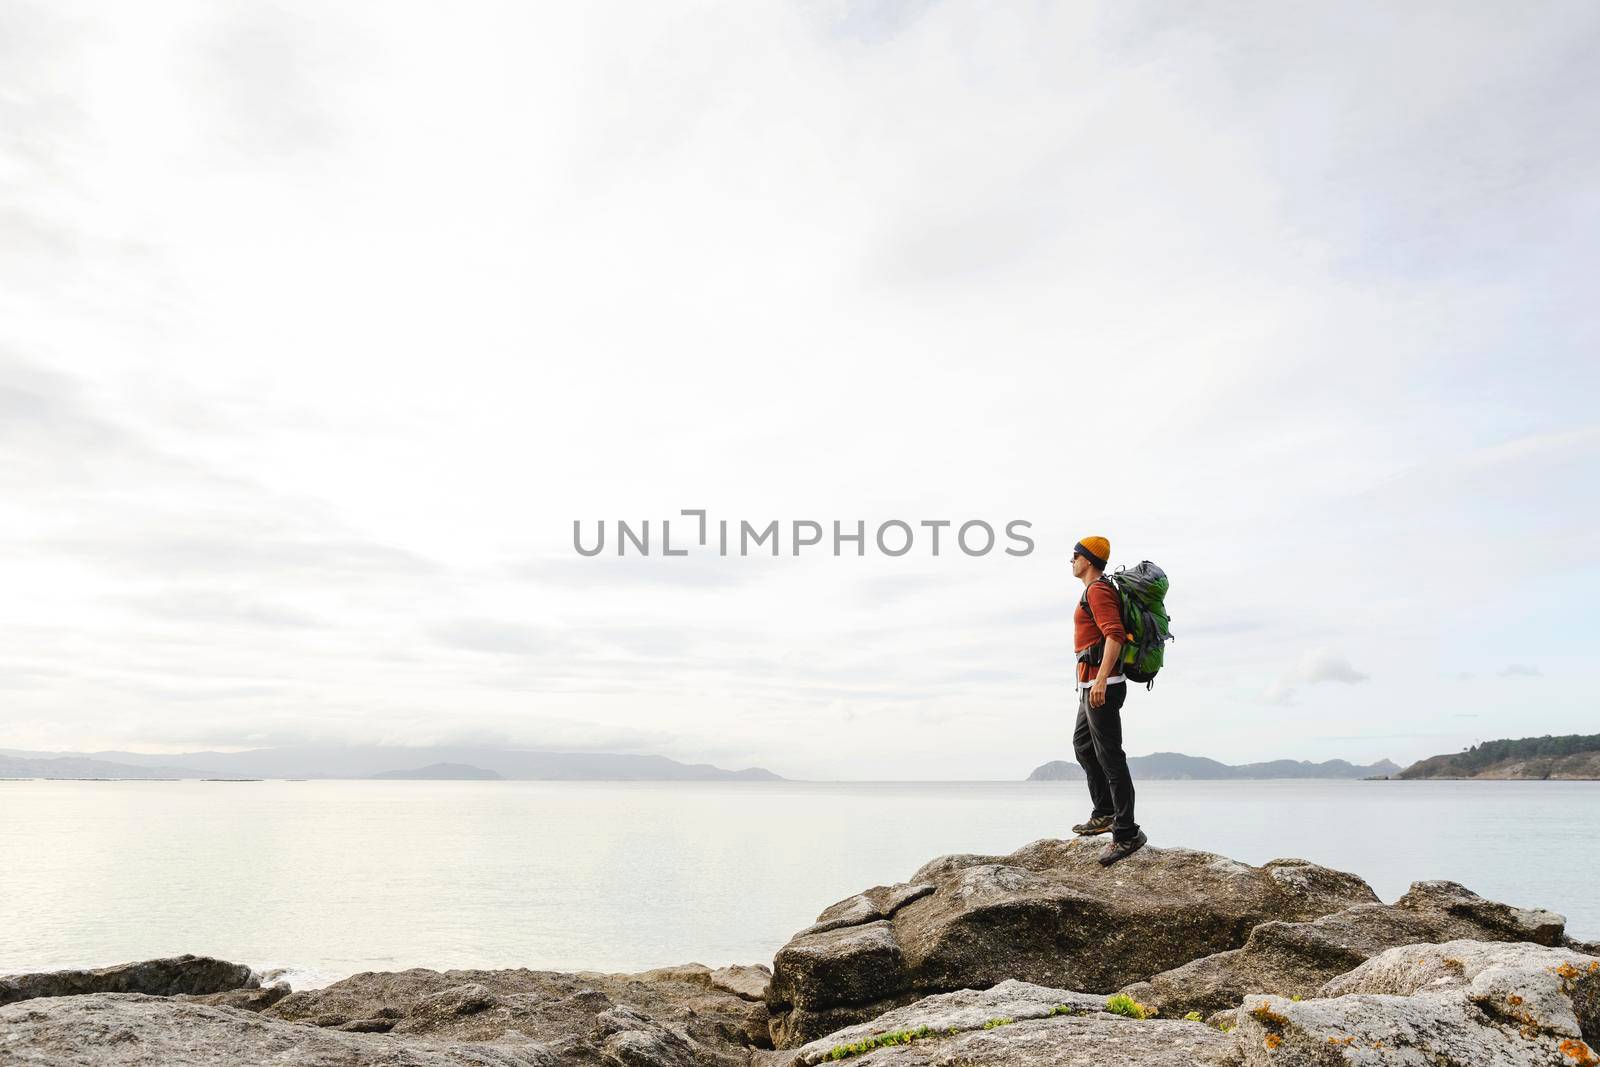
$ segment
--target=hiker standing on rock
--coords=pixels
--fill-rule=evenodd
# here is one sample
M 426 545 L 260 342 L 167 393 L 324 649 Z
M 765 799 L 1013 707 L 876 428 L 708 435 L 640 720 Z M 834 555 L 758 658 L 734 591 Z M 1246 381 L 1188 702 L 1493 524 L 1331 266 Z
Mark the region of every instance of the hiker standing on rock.
M 1111 549 L 1108 539 L 1092 535 L 1075 544 L 1071 561 L 1073 575 L 1085 584 L 1085 592 L 1074 615 L 1074 646 L 1077 656 L 1076 675 L 1079 700 L 1073 739 L 1076 757 L 1085 773 L 1093 807 L 1090 819 L 1071 828 L 1080 836 L 1112 832 L 1112 842 L 1099 854 L 1099 864 L 1108 866 L 1140 849 L 1148 840 L 1134 819 L 1134 789 L 1122 743 L 1121 711 L 1128 687 L 1121 670 L 1122 650 L 1128 640 L 1117 590 L 1104 575 Z

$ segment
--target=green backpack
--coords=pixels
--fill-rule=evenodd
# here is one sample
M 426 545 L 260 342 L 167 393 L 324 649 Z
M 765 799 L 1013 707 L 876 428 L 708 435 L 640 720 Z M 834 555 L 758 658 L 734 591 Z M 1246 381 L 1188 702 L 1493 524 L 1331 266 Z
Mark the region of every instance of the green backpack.
M 1146 683 L 1147 688 L 1153 688 L 1153 681 L 1163 664 L 1165 643 L 1174 639 L 1169 629 L 1170 620 L 1163 603 L 1170 584 L 1165 572 L 1153 562 L 1145 560 L 1131 570 L 1119 567 L 1115 573 L 1103 576 L 1101 580 L 1110 582 L 1118 593 L 1123 625 L 1128 637 L 1121 656 L 1121 672 L 1129 681 Z M 1089 611 L 1086 589 L 1080 604 L 1085 611 Z M 1099 646 L 1094 659 L 1099 659 Z

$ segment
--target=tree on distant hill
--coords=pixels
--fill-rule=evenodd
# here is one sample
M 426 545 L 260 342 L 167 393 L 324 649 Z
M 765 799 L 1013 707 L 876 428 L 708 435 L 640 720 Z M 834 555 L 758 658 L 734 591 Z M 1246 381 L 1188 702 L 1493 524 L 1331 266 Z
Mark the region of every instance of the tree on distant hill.
M 1434 777 L 1468 777 L 1503 763 L 1522 763 L 1530 768 L 1539 760 L 1549 760 L 1600 751 L 1600 734 L 1594 735 L 1566 735 L 1494 740 L 1475 744 L 1457 753 L 1436 755 L 1419 761 L 1400 774 L 1405 778 Z
M 1600 750 L 1600 734 L 1592 735 L 1564 735 L 1483 742 L 1469 747 L 1455 761 L 1474 771 L 1505 760 L 1550 758 Z

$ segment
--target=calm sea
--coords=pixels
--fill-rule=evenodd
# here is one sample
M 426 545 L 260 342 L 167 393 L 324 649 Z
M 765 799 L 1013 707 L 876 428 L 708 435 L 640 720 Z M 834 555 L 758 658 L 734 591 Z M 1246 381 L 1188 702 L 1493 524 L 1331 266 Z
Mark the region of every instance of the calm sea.
M 1080 783 L 0 782 L 0 972 L 97 965 L 193 951 L 289 972 L 300 988 L 359 971 L 417 966 L 629 970 L 693 961 L 712 965 L 763 962 L 825 906 L 871 885 L 901 881 L 934 855 L 957 852 L 1005 853 L 1042 836 L 1066 836 L 1088 808 Z M 1390 902 L 1414 879 L 1449 878 L 1493 899 L 1563 912 L 1575 937 L 1600 938 L 1600 783 L 1251 781 L 1138 783 L 1140 818 L 1155 845 L 1196 847 L 1252 863 L 1294 855 L 1362 875 Z

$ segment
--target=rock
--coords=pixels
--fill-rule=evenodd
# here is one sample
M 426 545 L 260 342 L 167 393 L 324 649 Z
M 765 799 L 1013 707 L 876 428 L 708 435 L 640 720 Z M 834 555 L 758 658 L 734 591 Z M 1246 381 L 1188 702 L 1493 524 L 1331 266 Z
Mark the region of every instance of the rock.
M 894 925 L 888 920 L 879 920 L 863 926 L 840 927 L 792 939 L 775 958 L 775 976 L 770 992 L 792 1005 L 808 1008 L 829 1003 L 857 1003 L 876 1000 L 906 988 L 906 965 Z
M 156 996 L 187 994 L 203 995 L 257 987 L 259 982 L 248 967 L 213 958 L 186 954 L 177 957 L 158 959 L 87 970 L 67 970 L 0 977 L 0 1006 L 34 998 L 101 993 L 140 993 Z
M 1135 1064 L 1145 1067 L 1193 1067 L 1228 1064 L 1235 1043 L 1229 1036 L 1198 1023 L 1163 1020 L 1133 1020 L 1103 1012 L 1106 998 L 1009 979 L 985 990 L 965 990 L 933 995 L 888 1012 L 869 1023 L 842 1029 L 787 1053 L 762 1054 L 754 1063 L 767 1067 L 806 1067 L 829 1062 L 834 1049 L 899 1031 L 929 1031 L 905 1044 L 890 1045 L 851 1055 L 847 1062 L 864 1067 L 888 1064 L 904 1067 L 938 1064 L 972 1064 L 990 1067 L 1083 1067 Z
M 1484 941 L 1530 941 L 1554 946 L 1563 940 L 1564 917 L 1537 909 L 1521 909 L 1485 899 L 1450 881 L 1416 882 L 1395 905 L 1362 904 L 1305 923 L 1267 922 L 1256 927 L 1241 948 L 1207 956 L 1125 988 L 1125 993 L 1171 1017 L 1198 1010 L 1203 1016 L 1235 1007 L 1250 993 L 1274 993 L 1285 996 L 1312 996 L 1325 982 L 1398 945 L 1469 938 Z
M 1111 868 L 1100 867 L 1095 859 L 1104 842 L 1082 839 L 1036 841 L 1007 856 L 953 855 L 933 860 L 900 885 L 875 888 L 833 905 L 777 953 L 767 997 L 773 1045 L 788 1049 L 934 993 L 992 986 L 1008 978 L 1105 993 L 1211 953 L 1240 946 L 1255 926 L 1270 920 L 1303 921 L 1377 898 L 1360 878 L 1295 859 L 1275 860 L 1259 868 L 1201 851 L 1147 847 Z
M 825 909 L 814 924 L 796 933 L 797 938 L 846 926 L 859 925 L 890 917 L 903 905 L 933 892 L 935 887 L 931 884 L 925 882 L 916 884 L 902 883 L 892 886 L 879 886 L 839 902 Z
M 771 969 L 764 965 L 733 965 L 712 970 L 710 977 L 710 988 L 732 993 L 744 999 L 763 1003 L 771 978 Z
M 594 1035 L 602 1044 L 604 1061 L 626 1067 L 694 1067 L 703 1062 L 697 1055 L 696 1047 L 679 1035 L 631 1008 L 619 1007 L 596 1016 Z
M 1600 1062 L 1592 1048 L 1600 1039 L 1600 958 L 1529 943 L 1490 943 L 1462 940 L 1440 943 L 1391 948 L 1327 983 L 1315 999 L 1296 1001 L 1272 995 L 1250 995 L 1237 1013 L 1239 1050 L 1245 1067 L 1272 1064 L 1425 1064 L 1429 1067 L 1514 1067 L 1561 1064 L 1567 1067 L 1593 1067 Z
M 343 1032 L 356 1033 L 387 1033 L 393 1030 L 399 1019 L 396 1014 L 386 1012 L 370 1018 L 351 1020 L 332 1025 L 328 1028 Z
M 413 1020 L 434 1022 L 471 1015 L 484 1011 L 496 1005 L 499 1001 L 488 988 L 476 982 L 457 985 L 423 997 L 414 1003 L 409 1014 Z M 396 1011 L 397 1018 L 405 1017 L 404 1013 Z
M 771 978 L 771 969 L 764 965 L 732 965 L 713 970 L 701 964 L 692 963 L 673 967 L 660 968 L 638 973 L 633 976 L 642 981 L 665 981 L 688 982 L 729 993 L 750 1001 L 763 1001 Z
M 992 1067 L 1235 1067 L 1233 1039 L 1200 1023 L 1180 1021 L 1137 1021 L 1102 1013 L 1094 1015 L 1023 1021 L 986 1030 L 967 1031 L 929 1042 L 918 1041 L 906 1047 L 880 1049 L 849 1061 L 867 1067 L 903 1067 L 969 1065 Z
M 770 1017 L 765 1002 L 758 1002 L 752 1005 L 744 1020 L 742 1036 L 745 1043 L 755 1048 L 771 1048 L 770 1029 Z
M 846 1027 L 800 1047 L 794 1061 L 799 1067 L 808 1067 L 826 1060 L 831 1049 L 896 1030 L 914 1030 L 924 1026 L 939 1032 L 981 1030 L 985 1022 L 998 1018 L 1018 1020 L 1045 1018 L 1064 1005 L 1073 1012 L 1091 1013 L 1102 1011 L 1106 997 L 1052 988 L 1011 979 L 984 990 L 962 990 L 922 998 L 910 1005 L 891 1010 L 869 1022 Z
M 1389 950 L 1327 983 L 1319 992 L 1324 999 L 1356 994 L 1382 994 L 1395 996 L 1440 995 L 1465 989 L 1469 999 L 1487 1012 L 1568 1036 L 1600 1037 L 1600 957 L 1524 943 L 1498 944 L 1472 940 L 1458 940 L 1437 944 L 1403 946 Z
M 1407 892 L 1396 905 L 1420 911 L 1435 911 L 1468 921 L 1477 926 L 1496 934 L 1495 940 L 1526 941 L 1548 946 L 1559 946 L 1564 938 L 1565 917 L 1559 914 L 1540 909 L 1524 909 L 1485 899 L 1455 882 L 1435 880 L 1414 882 Z
M 174 999 L 195 1003 L 234 1008 L 251 1011 L 262 1011 L 276 1003 L 293 991 L 287 982 L 277 982 L 267 986 L 258 988 L 244 988 L 209 994 L 176 994 Z
M 725 976 L 696 963 L 634 974 L 572 973 L 527 970 L 366 972 L 321 989 L 293 993 L 265 1012 L 271 1017 L 325 1027 L 389 1033 L 393 1038 L 490 1042 L 515 1039 L 536 1041 L 566 1064 L 659 1064 L 670 1067 L 685 1059 L 697 1065 L 744 1067 L 752 1044 L 768 1044 L 765 1004 L 726 990 L 723 985 L 750 984 L 754 976 L 743 970 Z
M 135 994 L 91 994 L 37 999 L 0 1008 L 0 1059 L 8 1065 L 92 1065 L 96 1067 L 215 1067 L 219 1064 L 292 1064 L 297 1067 L 559 1067 L 565 1062 L 537 1043 L 521 1041 L 485 1045 L 405 1043 L 389 1036 L 341 1032 L 274 1020 L 255 1012 Z

